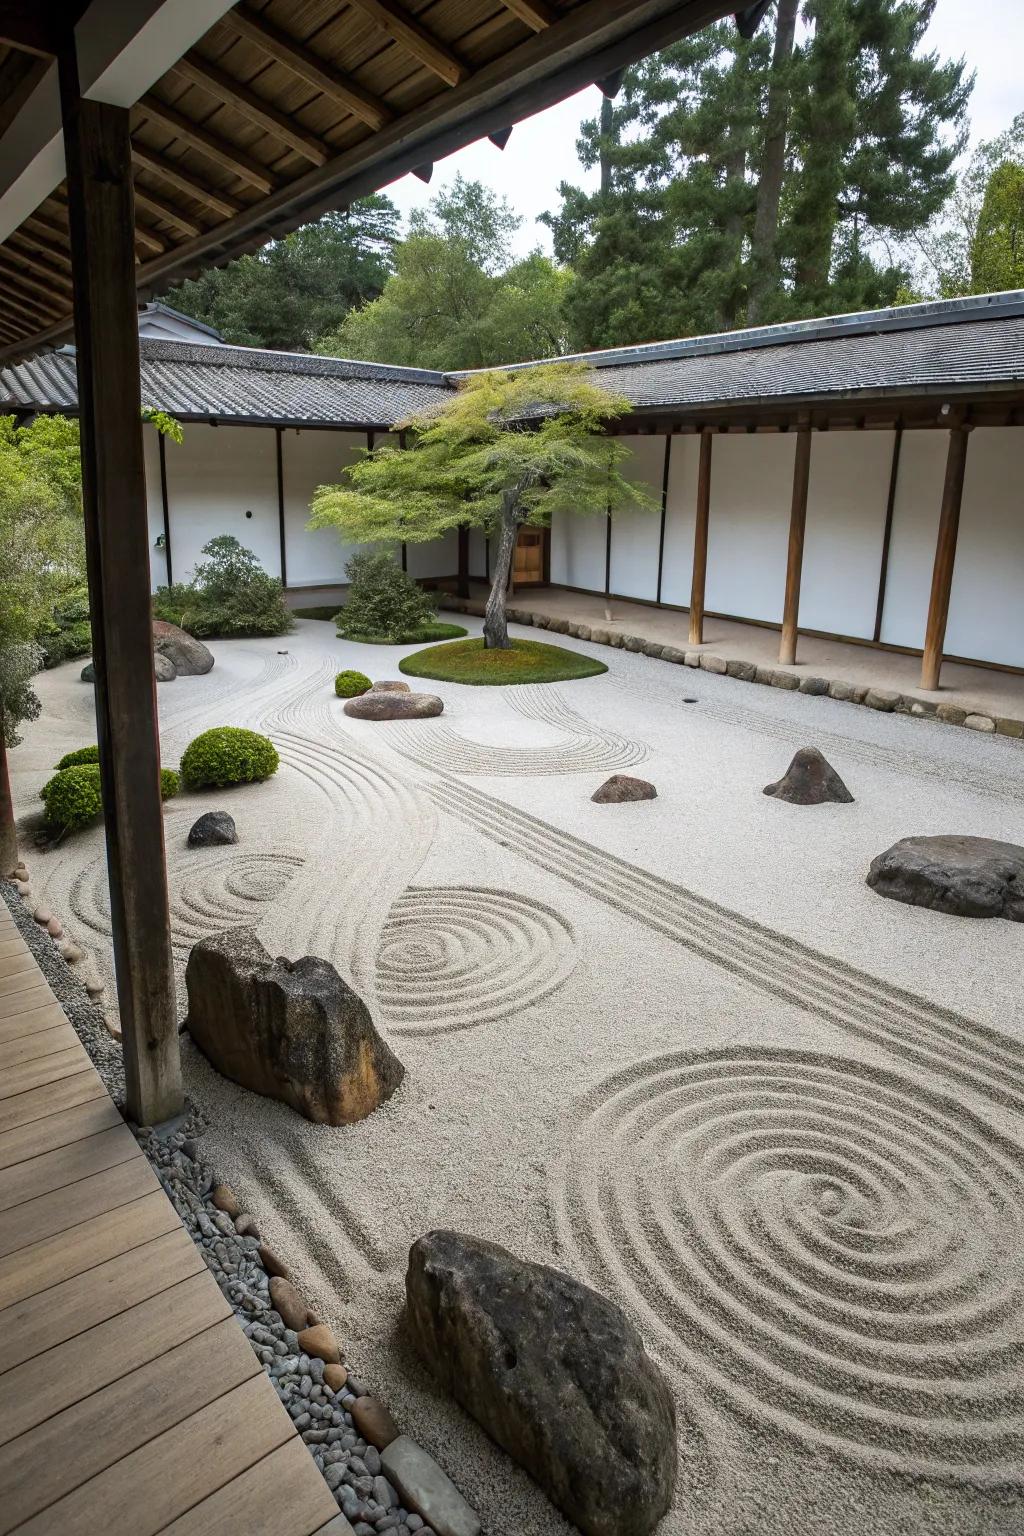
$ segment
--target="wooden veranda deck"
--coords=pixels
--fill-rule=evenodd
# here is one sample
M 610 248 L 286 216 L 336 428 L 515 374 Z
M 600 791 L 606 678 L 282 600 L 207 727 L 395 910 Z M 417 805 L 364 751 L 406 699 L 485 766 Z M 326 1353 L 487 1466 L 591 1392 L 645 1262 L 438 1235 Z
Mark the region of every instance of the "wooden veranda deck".
M 334 1536 L 350 1531 L 245 1336 L 0 900 L 0 1536 L 158 1536 Z

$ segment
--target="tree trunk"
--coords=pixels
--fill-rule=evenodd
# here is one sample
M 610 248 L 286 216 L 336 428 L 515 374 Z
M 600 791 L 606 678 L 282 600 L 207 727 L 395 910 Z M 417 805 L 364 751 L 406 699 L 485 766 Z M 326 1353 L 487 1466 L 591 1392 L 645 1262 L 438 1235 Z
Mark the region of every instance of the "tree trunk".
M 792 57 L 799 0 L 779 0 L 770 80 L 751 254 L 752 277 L 749 291 L 747 320 L 752 325 L 760 323 L 766 301 L 776 284 L 778 268 L 777 247 L 779 214 L 784 177 L 790 101 L 789 66 Z
M 613 102 L 608 96 L 602 96 L 600 111 L 600 193 L 603 200 L 607 201 L 612 189 L 612 172 L 610 152 L 613 129 Z
M 511 647 L 507 631 L 506 606 L 506 594 L 509 582 L 518 530 L 514 499 L 507 492 L 502 499 L 501 524 L 498 548 L 493 571 L 492 584 L 485 611 L 483 630 L 486 649 L 506 649 Z
M 2 724 L 0 719 L 0 878 L 10 879 L 19 861 L 18 846 L 9 776 L 7 753 Z

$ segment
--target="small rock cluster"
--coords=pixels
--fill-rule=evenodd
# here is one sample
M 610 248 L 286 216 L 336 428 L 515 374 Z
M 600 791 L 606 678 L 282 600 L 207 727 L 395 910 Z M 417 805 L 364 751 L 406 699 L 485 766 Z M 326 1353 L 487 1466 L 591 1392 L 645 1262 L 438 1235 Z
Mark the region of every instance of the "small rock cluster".
M 38 928 L 52 943 L 43 950 L 52 946 L 66 965 L 76 967 L 79 980 L 89 999 L 98 1004 L 103 1001 L 105 985 L 86 953 L 67 933 L 62 922 L 45 902 L 36 902 L 27 866 L 20 862 L 14 870 L 11 885 L 14 894 L 21 899 L 22 910 L 31 916 Z M 46 966 L 41 963 L 41 968 L 52 986 L 52 979 Z M 38 962 L 40 958 L 38 951 L 32 950 Z
M 1024 737 L 1024 720 L 972 711 L 948 702 L 939 703 L 866 685 L 811 675 L 801 676 L 790 671 L 756 664 L 746 660 L 725 658 L 702 651 L 679 648 L 611 630 L 534 613 L 529 610 L 511 608 L 506 611 L 509 621 L 636 653 L 746 681 L 862 705 L 883 712 L 894 712 L 935 719 L 984 733 L 997 733 L 1018 738 Z M 445 596 L 445 607 L 454 611 L 482 615 L 484 603 Z
M 154 673 L 157 682 L 171 681 L 180 676 L 203 675 L 212 669 L 215 660 L 209 649 L 193 636 L 170 622 L 153 619 Z M 91 659 L 81 671 L 81 681 L 95 683 L 95 666 Z

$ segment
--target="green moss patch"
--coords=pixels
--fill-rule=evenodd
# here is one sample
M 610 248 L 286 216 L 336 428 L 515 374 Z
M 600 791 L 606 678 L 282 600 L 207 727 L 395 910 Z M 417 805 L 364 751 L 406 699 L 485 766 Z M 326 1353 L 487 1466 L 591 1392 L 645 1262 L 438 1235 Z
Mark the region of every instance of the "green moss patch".
M 358 633 L 339 630 L 339 637 L 356 643 L 389 645 L 398 644 L 422 644 L 436 641 L 457 639 L 465 636 L 469 633 L 463 626 L 439 622 L 430 622 L 404 633 L 397 640 L 380 634 Z
M 399 670 L 413 676 L 478 685 L 503 685 L 519 683 L 554 682 L 597 675 L 608 671 L 605 664 L 564 647 L 528 640 L 513 640 L 509 649 L 485 650 L 483 638 L 473 638 L 459 642 L 431 647 L 399 661 Z

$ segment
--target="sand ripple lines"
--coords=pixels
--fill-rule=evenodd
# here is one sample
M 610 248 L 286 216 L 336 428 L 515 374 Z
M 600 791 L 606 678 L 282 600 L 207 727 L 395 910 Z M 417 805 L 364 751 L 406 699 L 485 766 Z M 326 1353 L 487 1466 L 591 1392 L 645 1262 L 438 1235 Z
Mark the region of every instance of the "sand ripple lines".
M 410 888 L 394 904 L 384 927 L 377 955 L 377 996 L 392 1034 L 434 1035 L 465 1029 L 521 1011 L 559 988 L 576 964 L 574 937 L 569 924 L 549 907 L 516 894 L 474 887 Z
M 268 907 L 284 895 L 304 860 L 294 855 L 264 851 L 251 853 L 234 851 L 218 856 L 204 850 L 194 861 L 178 863 L 173 870 L 170 905 L 173 947 L 187 953 L 198 940 L 211 934 L 233 928 L 259 926 Z
M 560 1235 L 599 1284 L 619 1290 L 687 1371 L 694 1370 L 741 1415 L 860 1460 L 916 1474 L 991 1484 L 1024 1482 L 1024 1153 L 956 1102 L 886 1069 L 827 1055 L 741 1048 L 656 1058 L 610 1078 L 589 1096 L 554 1199 Z
M 561 694 L 550 685 L 522 686 L 509 690 L 509 701 L 518 714 L 562 732 L 561 739 L 552 746 L 515 746 L 514 729 L 510 724 L 508 744 L 494 745 L 467 739 L 443 720 L 393 724 L 388 727 L 387 742 L 404 756 L 431 770 L 469 776 L 525 776 L 619 771 L 646 758 L 647 747 L 616 732 L 587 721 L 567 704 Z

